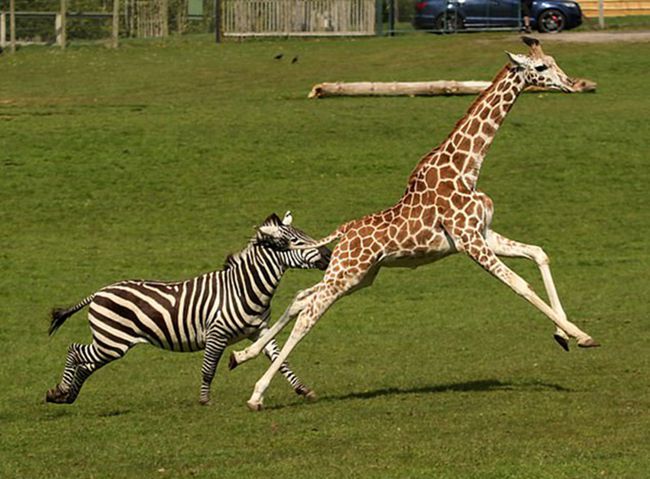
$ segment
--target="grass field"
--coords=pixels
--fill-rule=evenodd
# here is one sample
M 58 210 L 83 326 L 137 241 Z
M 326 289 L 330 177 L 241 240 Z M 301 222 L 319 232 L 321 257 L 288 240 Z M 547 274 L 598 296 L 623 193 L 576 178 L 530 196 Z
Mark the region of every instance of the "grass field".
M 550 256 L 558 290 L 569 317 L 604 345 L 601 349 L 563 351 L 553 342 L 551 322 L 463 256 L 415 270 L 385 270 L 372 287 L 337 303 L 291 356 L 294 369 L 319 395 L 320 401 L 304 404 L 279 377 L 270 385 L 264 413 L 251 414 L 244 405 L 267 363 L 262 358 L 229 373 L 223 360 L 214 383 L 212 407 L 197 404 L 202 354 L 173 354 L 142 345 L 92 377 L 73 406 L 44 404 L 44 392 L 59 380 L 68 343 L 90 340 L 84 312 L 72 318 L 54 338 L 46 335 L 50 307 L 70 304 L 106 284 L 125 278 L 180 279 L 220 267 L 226 255 L 244 246 L 256 225 L 270 213 L 292 209 L 296 225 L 319 238 L 342 222 L 388 206 L 398 199 L 417 159 L 444 138 L 472 101 L 470 97 L 306 100 L 314 82 L 344 80 L 490 79 L 506 60 L 503 50 L 525 51 L 515 34 L 478 34 L 464 36 L 422 36 L 358 40 L 233 42 L 215 46 L 205 37 L 126 43 L 118 52 L 96 47 L 74 47 L 66 51 L 26 47 L 14 56 L 0 55 L 0 338 L 1 349 L 0 478 L 252 477 L 593 478 L 646 478 L 650 469 L 650 378 L 648 152 L 650 97 L 646 83 L 650 62 L 649 44 L 547 44 L 547 50 L 569 74 L 598 81 L 598 93 L 590 95 L 526 94 L 516 104 L 484 163 L 480 185 L 496 201 L 495 229 L 512 238 L 543 246 Z M 317 282 L 321 272 L 290 271 L 275 301 L 276 318 L 297 290 Z M 542 292 L 541 280 L 533 264 L 508 262 Z

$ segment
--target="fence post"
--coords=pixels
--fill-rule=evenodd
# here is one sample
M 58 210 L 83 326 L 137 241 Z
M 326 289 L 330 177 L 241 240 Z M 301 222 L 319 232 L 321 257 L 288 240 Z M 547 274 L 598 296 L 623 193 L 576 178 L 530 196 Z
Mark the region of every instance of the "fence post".
M 10 52 L 15 54 L 16 48 L 16 37 L 15 14 L 15 0 L 10 0 Z
M 67 0 L 60 0 L 60 12 L 56 15 L 55 20 L 55 27 L 57 40 L 57 44 L 63 49 L 65 50 L 67 41 L 66 28 L 67 4 Z
M 222 39 L 221 25 L 222 21 L 221 16 L 221 0 L 214 0 L 213 5 L 214 3 L 214 12 L 215 34 L 215 42 L 220 43 Z
M 112 37 L 111 44 L 112 48 L 118 48 L 119 36 L 119 0 L 113 0 L 113 6 L 112 29 Z
M 598 3 L 599 29 L 604 29 L 605 27 L 604 14 L 604 0 L 599 0 Z
M 6 49 L 6 14 L 3 10 L 1 13 L 0 11 L 0 48 L 4 49 L 5 47 Z
M 375 25 L 376 35 L 379 36 L 383 35 L 383 0 L 375 0 L 375 12 L 376 16 L 375 21 Z

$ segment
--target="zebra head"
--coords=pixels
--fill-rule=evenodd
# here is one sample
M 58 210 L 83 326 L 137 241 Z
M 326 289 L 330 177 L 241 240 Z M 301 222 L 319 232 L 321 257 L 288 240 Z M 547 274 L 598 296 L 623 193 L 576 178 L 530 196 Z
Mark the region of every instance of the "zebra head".
M 295 250 L 290 248 L 294 246 L 308 246 L 315 243 L 314 239 L 301 230 L 292 226 L 292 215 L 288 210 L 282 220 L 274 213 L 269 216 L 258 229 L 257 236 L 257 243 L 267 247 L 277 252 L 282 261 L 284 266 L 288 268 L 317 269 L 324 270 L 328 267 L 331 255 L 331 250 L 325 246 Z

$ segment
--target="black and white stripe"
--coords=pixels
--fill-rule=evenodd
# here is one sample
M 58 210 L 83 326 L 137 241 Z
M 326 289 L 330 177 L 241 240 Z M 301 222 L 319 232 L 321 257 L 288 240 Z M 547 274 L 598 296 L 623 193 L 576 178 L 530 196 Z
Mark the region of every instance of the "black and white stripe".
M 291 251 L 290 245 L 308 244 L 314 240 L 290 225 L 292 219 L 287 215 L 283 222 L 275 215 L 271 215 L 260 228 L 255 237 L 244 250 L 228 258 L 223 270 L 210 272 L 182 282 L 166 282 L 131 280 L 106 286 L 71 308 L 54 310 L 49 333 L 54 333 L 68 317 L 89 305 L 88 318 L 94 341 L 89 345 L 73 343 L 69 348 L 61 383 L 47 392 L 46 401 L 61 403 L 74 403 L 85 380 L 95 371 L 108 363 L 125 355 L 128 350 L 138 343 L 148 343 L 167 350 L 185 352 L 205 350 L 202 372 L 200 403 L 209 402 L 210 385 L 225 347 L 245 338 L 254 339 L 267 328 L 272 297 L 285 271 L 290 268 L 327 268 L 330 251 L 323 247 Z M 285 363 L 281 371 L 298 394 L 307 395 L 311 393 Z M 272 340 L 264 351 L 271 361 L 279 354 L 278 345 Z M 264 234 L 264 226 L 272 225 L 280 227 L 284 235 L 269 237 Z

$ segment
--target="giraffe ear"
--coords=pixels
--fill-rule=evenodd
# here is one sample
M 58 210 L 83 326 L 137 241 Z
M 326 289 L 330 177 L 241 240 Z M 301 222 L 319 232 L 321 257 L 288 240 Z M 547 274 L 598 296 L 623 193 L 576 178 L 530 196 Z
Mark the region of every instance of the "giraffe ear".
M 508 56 L 511 63 L 515 66 L 523 66 L 527 63 L 528 59 L 525 55 L 518 54 L 514 54 L 510 52 L 506 51 L 506 55 Z

